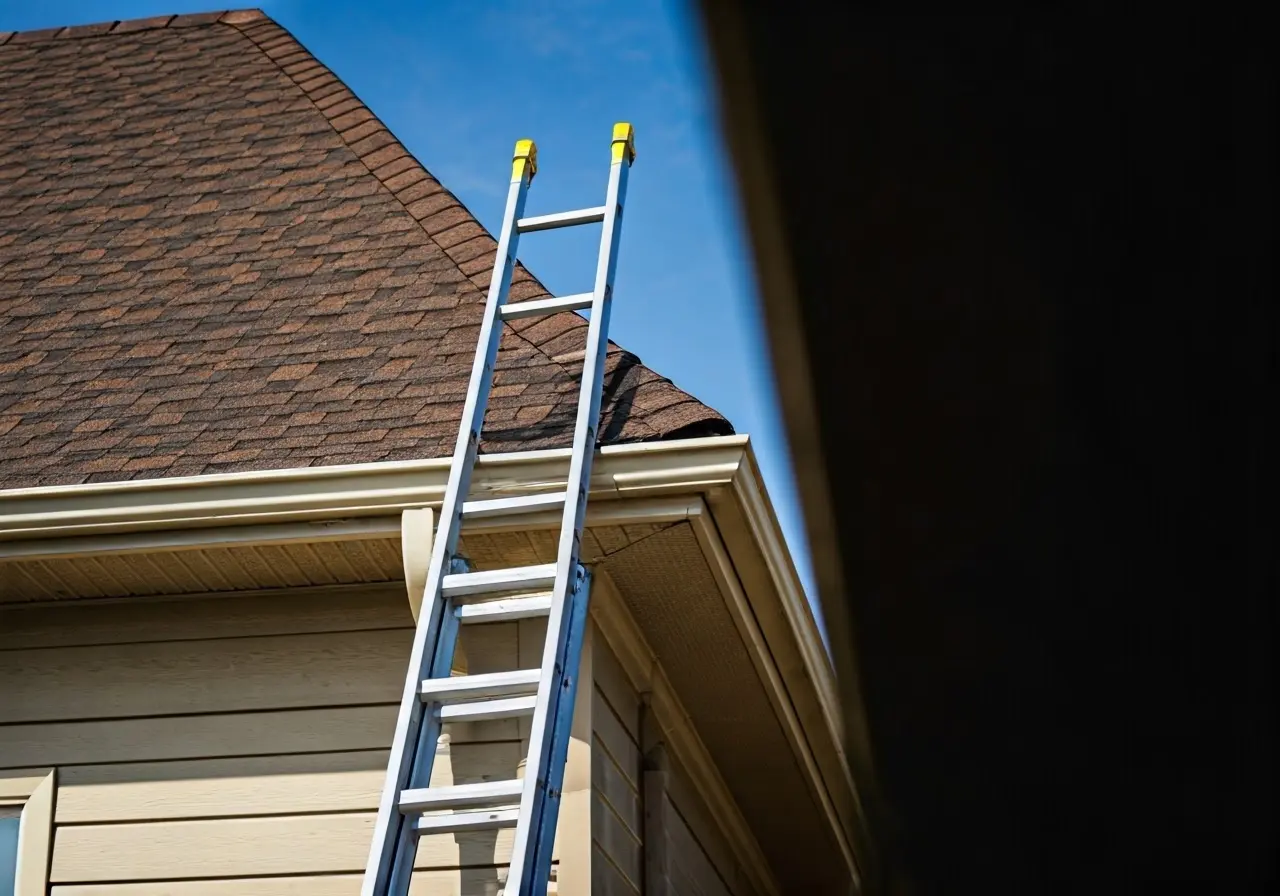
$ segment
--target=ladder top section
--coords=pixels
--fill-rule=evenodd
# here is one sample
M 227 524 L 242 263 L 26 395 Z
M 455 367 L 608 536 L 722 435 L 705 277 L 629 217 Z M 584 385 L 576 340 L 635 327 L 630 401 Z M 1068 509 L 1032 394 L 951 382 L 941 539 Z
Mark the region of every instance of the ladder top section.
M 532 139 L 521 139 L 516 142 L 513 154 L 512 183 L 519 182 L 527 175 L 530 185 L 537 172 L 537 145 Z M 634 135 L 634 129 L 629 122 L 617 122 L 613 127 L 611 147 L 612 162 L 626 161 L 628 165 L 633 164 L 636 154 Z
M 521 139 L 516 142 L 513 154 L 512 182 L 517 182 L 524 178 L 527 169 L 529 183 L 531 183 L 537 171 L 537 148 L 535 142 L 530 139 Z
M 629 165 L 633 163 L 636 155 L 634 140 L 634 130 L 631 124 L 626 122 L 619 122 L 614 124 L 612 142 L 612 158 L 614 162 L 625 160 Z

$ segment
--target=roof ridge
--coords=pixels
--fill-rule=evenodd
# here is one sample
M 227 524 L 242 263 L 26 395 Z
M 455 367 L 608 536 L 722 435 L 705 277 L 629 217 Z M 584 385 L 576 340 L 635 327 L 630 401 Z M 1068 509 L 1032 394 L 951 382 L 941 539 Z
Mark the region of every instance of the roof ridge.
M 0 32 L 0 46 L 9 43 L 32 43 L 60 39 L 102 36 L 108 34 L 126 32 L 134 33 L 142 31 L 169 28 L 191 27 L 219 23 L 234 25 L 269 18 L 262 10 L 255 8 L 238 9 L 176 15 L 167 15 L 121 20 L 115 20 L 89 24 L 17 31 Z
M 256 16 L 233 20 L 220 19 L 240 31 L 297 86 L 374 178 L 383 186 L 423 231 L 478 289 L 488 290 L 498 243 L 465 204 L 428 170 L 355 92 L 285 27 L 263 12 Z M 574 314 L 572 322 L 557 314 L 551 318 L 511 321 L 506 329 L 568 376 L 573 375 L 563 356 L 545 347 L 587 326 L 589 322 Z M 514 268 L 509 295 L 517 301 L 548 296 L 552 293 L 518 260 Z M 529 338 L 524 332 L 561 317 L 558 330 L 540 341 Z M 638 356 L 609 340 L 613 356 L 622 353 L 643 366 Z M 656 436 L 658 431 L 644 423 Z

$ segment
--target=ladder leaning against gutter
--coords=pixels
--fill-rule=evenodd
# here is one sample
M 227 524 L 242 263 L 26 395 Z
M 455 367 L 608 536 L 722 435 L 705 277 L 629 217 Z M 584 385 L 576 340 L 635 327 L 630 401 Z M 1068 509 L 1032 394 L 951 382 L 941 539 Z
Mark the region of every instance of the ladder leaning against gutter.
M 614 125 L 606 200 L 601 207 L 523 218 L 527 191 L 536 172 L 536 147 L 528 139 L 516 143 L 510 187 L 480 334 L 428 572 L 363 884 L 361 896 L 404 896 L 408 892 L 419 835 L 516 828 L 504 896 L 543 896 L 547 891 L 589 596 L 590 574 L 580 561 L 580 545 L 599 420 L 612 290 L 628 175 L 635 153 L 632 126 Z M 566 491 L 486 500 L 467 500 L 504 321 L 572 310 L 590 310 L 588 331 Z M 603 222 L 593 292 L 507 304 L 520 234 Z M 429 787 L 438 741 L 444 723 L 523 717 L 533 716 L 523 779 Z M 475 572 L 456 552 L 461 527 L 470 518 L 558 509 L 563 510 L 555 563 Z M 540 668 L 450 677 L 460 626 L 508 621 L 546 615 L 547 631 Z

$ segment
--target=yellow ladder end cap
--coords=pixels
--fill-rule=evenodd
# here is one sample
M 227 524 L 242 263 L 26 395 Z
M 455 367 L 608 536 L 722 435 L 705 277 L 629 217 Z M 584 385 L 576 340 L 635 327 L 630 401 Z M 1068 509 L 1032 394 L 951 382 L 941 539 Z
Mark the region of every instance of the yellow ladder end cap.
M 626 122 L 618 122 L 613 126 L 612 149 L 612 157 L 614 161 L 621 161 L 624 157 L 629 164 L 633 163 L 636 153 L 634 139 L 634 130 L 631 124 Z
M 527 166 L 529 181 L 531 182 L 537 171 L 537 150 L 535 142 L 529 138 L 516 141 L 513 157 L 512 181 L 520 180 L 524 176 Z

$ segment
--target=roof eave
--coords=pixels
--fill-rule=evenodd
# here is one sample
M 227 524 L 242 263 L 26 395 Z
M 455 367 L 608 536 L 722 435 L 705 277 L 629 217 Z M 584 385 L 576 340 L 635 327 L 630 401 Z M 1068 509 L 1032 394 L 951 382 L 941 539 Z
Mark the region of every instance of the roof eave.
M 0 556 L 19 556 L 28 541 L 202 528 L 271 524 L 313 527 L 330 521 L 394 515 L 407 508 L 440 506 L 447 482 L 450 458 L 258 471 L 74 485 L 0 490 Z M 706 490 L 731 483 L 742 466 L 748 443 L 746 435 L 604 446 L 593 465 L 592 502 Z M 569 448 L 482 456 L 472 480 L 472 495 L 494 497 L 517 491 L 564 489 L 569 463 Z
M 747 435 L 604 446 L 594 462 L 588 521 L 600 524 L 693 520 L 703 550 L 742 635 L 819 804 L 836 833 L 854 878 L 869 845 L 864 814 L 842 745 L 841 706 L 830 661 L 770 501 Z M 0 560 L 151 551 L 210 545 L 259 544 L 368 537 L 371 529 L 398 535 L 402 510 L 441 505 L 451 460 L 442 459 L 232 473 L 77 485 L 0 490 Z M 569 463 L 569 449 L 481 456 L 473 480 L 473 495 L 494 497 L 519 491 L 564 489 Z M 530 515 L 517 522 L 523 527 L 541 522 Z M 511 528 L 509 521 L 489 525 Z

